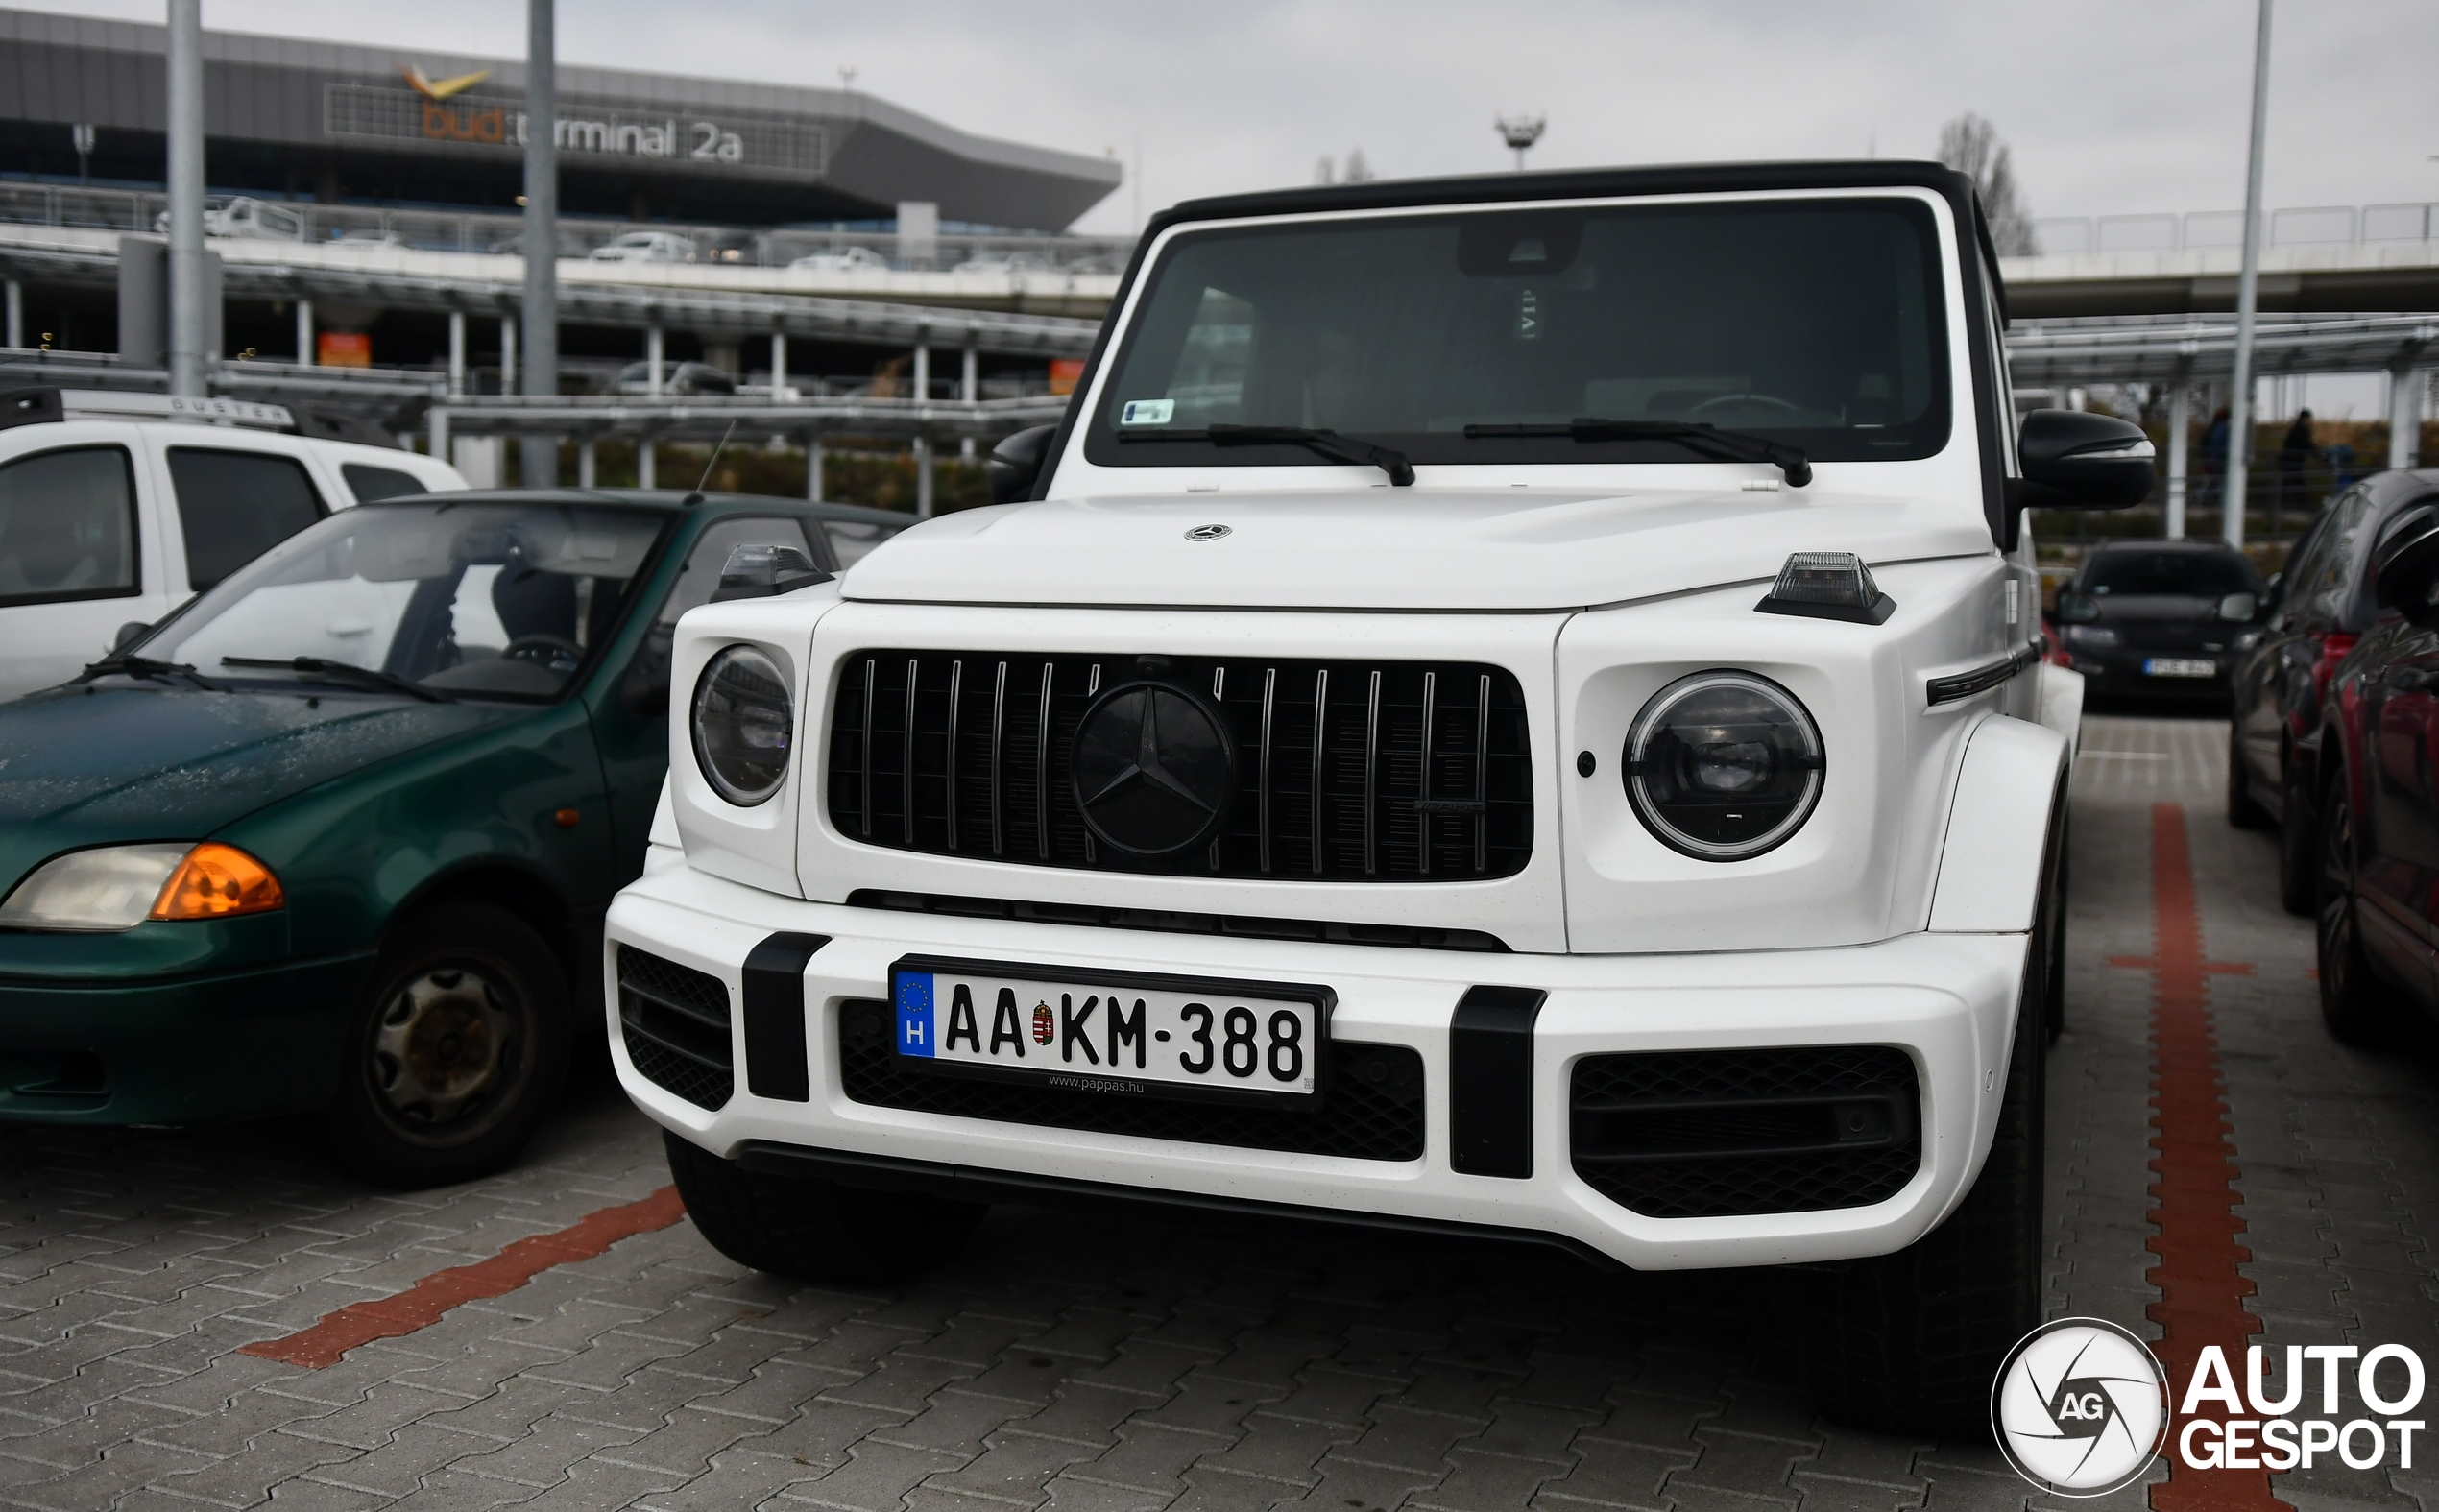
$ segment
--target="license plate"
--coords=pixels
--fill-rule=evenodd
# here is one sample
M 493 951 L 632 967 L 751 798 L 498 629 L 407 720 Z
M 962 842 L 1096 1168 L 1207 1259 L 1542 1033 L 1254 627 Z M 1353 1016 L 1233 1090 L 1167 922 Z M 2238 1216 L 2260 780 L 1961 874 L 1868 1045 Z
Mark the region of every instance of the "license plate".
M 1321 987 L 911 957 L 892 966 L 895 1054 L 906 1068 L 1024 1082 L 1088 1092 L 1308 1105 L 1320 1090 L 1331 992 Z
M 2147 676 L 2176 678 L 2209 678 L 2215 675 L 2217 668 L 2213 660 L 2203 659 L 2152 658 L 2145 660 L 2143 670 Z

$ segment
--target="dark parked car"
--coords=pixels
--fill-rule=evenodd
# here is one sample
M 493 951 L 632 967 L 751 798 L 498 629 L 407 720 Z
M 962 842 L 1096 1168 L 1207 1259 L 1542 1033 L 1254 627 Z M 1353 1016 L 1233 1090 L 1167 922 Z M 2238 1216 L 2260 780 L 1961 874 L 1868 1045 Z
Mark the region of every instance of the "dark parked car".
M 2374 540 L 2402 509 L 2439 494 L 2439 470 L 2382 472 L 2344 491 L 2319 515 L 2290 554 L 2285 569 L 2273 582 L 2259 637 L 2234 662 L 2227 804 L 2231 822 L 2242 828 L 2279 828 L 2281 900 L 2294 914 L 2308 915 L 2316 907 L 2319 867 L 2313 808 L 2320 785 L 2318 746 L 2324 727 L 2323 701 L 2328 679 L 2379 615 L 2369 568 Z
M 2234 655 L 2248 645 L 2264 589 L 2258 571 L 2241 553 L 2217 542 L 2146 540 L 2106 543 L 2089 553 L 2072 585 L 2060 593 L 2056 615 L 2071 666 L 2088 678 L 2088 697 L 2094 703 L 2177 704 L 2225 708 Z
M 616 889 L 640 874 L 667 761 L 669 643 L 678 614 L 712 598 L 738 546 L 791 547 L 797 559 L 761 553 L 764 581 L 732 583 L 729 594 L 813 583 L 841 563 L 825 524 L 867 536 L 909 517 L 783 499 L 616 491 L 423 494 L 350 508 L 295 534 L 72 683 L 0 706 L 0 1118 L 86 1124 L 178 1124 L 319 1109 L 331 1154 L 367 1178 L 405 1186 L 461 1180 L 509 1160 L 550 1104 L 576 1033 L 598 1034 L 601 918 Z
M 2337 1038 L 2358 1043 L 2381 1040 L 2412 1013 L 2439 1013 L 2439 499 L 2399 513 L 2377 536 L 2371 563 L 2376 603 L 2384 611 L 2337 667 L 2325 702 L 2315 827 L 2318 979 L 2324 1017 Z

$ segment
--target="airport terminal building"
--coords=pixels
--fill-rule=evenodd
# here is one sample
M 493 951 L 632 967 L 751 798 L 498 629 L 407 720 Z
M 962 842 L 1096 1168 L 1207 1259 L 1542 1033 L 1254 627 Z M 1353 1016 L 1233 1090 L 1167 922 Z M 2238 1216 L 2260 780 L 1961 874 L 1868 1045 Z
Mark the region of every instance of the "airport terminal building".
M 969 134 L 858 91 L 720 81 L 562 64 L 558 70 L 562 207 L 569 215 L 763 226 L 890 221 L 902 202 L 932 203 L 945 223 L 1057 232 L 1119 186 L 1117 161 Z M 205 35 L 207 182 L 213 191 L 317 201 L 454 209 L 512 209 L 521 189 L 525 72 L 522 60 L 213 32 Z M 0 177 L 154 188 L 165 180 L 165 28 L 0 9 Z M 89 155 L 78 154 L 78 126 L 91 127 Z

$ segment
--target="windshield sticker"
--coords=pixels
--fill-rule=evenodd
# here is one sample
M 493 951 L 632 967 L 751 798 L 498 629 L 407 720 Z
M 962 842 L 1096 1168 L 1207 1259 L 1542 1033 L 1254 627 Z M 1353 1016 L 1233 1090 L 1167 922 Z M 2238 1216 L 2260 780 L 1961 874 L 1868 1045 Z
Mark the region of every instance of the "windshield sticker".
M 1166 425 L 1171 420 L 1176 401 L 1164 398 L 1127 401 L 1122 405 L 1117 421 L 1122 425 Z
M 1542 325 L 1539 302 L 1536 293 L 1530 288 L 1519 292 L 1515 338 L 1520 341 L 1533 341 L 1541 338 Z

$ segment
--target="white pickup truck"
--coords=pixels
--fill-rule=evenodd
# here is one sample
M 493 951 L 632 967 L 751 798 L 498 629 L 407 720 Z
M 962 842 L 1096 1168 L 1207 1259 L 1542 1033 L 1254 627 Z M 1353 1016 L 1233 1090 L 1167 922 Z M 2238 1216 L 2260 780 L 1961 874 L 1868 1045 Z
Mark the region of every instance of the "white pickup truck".
M 1549 1240 L 1630 1268 L 1803 1266 L 1818 1301 L 1809 1350 L 1825 1412 L 1907 1430 L 1982 1428 L 1993 1369 L 2040 1314 L 2043 1050 L 2057 1028 L 2064 802 L 2081 683 L 2040 660 L 2040 598 L 2022 510 L 2137 503 L 2154 466 L 2142 433 L 2108 416 L 2012 410 L 1997 264 L 1968 180 L 1938 165 L 1883 161 L 1608 171 L 1346 185 L 1185 204 L 1151 223 L 1065 421 L 1000 446 L 1006 501 L 909 529 L 837 580 L 693 611 L 676 633 L 670 794 L 657 861 L 609 915 L 608 1024 L 625 1089 L 666 1130 L 673 1172 L 698 1227 L 734 1259 L 785 1275 L 889 1280 L 948 1254 L 987 1203 L 1123 1197 Z

